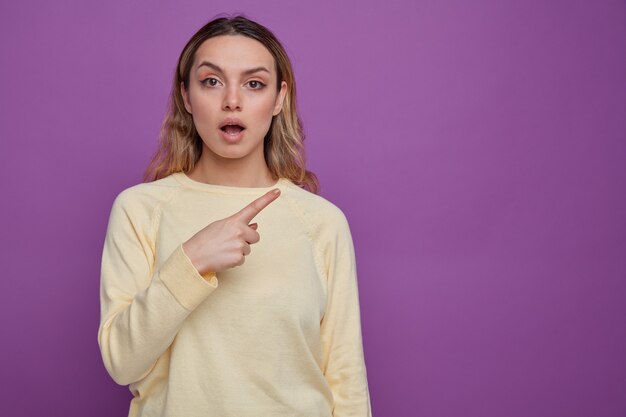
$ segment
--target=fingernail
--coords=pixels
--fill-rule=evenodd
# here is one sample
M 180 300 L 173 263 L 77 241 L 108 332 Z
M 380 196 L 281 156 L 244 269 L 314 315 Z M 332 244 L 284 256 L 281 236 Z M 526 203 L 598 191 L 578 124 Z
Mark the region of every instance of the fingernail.
M 280 194 L 280 189 L 275 189 L 271 192 L 276 195 Z

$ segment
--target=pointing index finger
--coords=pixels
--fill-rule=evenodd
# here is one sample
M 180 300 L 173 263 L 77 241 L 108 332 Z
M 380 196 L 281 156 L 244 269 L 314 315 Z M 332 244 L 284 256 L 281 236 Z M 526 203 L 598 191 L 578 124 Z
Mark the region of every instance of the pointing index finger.
M 262 210 L 266 207 L 277 198 L 280 194 L 280 189 L 276 188 L 276 189 L 270 191 L 250 203 L 237 213 L 236 216 L 247 224 Z

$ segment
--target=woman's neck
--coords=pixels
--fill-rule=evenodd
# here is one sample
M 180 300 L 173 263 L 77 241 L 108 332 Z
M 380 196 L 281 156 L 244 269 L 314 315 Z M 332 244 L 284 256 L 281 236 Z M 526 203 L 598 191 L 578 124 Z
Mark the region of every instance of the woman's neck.
M 203 152 L 203 154 L 194 167 L 187 175 L 194 180 L 210 184 L 239 187 L 268 187 L 274 185 L 276 181 L 272 176 L 264 158 L 253 160 L 253 158 L 230 159 L 214 155 L 209 156 L 207 152 Z

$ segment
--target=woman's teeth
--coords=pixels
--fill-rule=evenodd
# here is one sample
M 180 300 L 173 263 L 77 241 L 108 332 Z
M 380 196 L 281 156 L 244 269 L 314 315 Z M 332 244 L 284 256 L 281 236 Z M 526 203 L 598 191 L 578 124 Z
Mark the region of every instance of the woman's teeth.
M 243 129 L 241 126 L 235 125 L 228 125 L 223 127 L 222 126 L 222 130 L 226 132 L 227 134 L 232 135 L 236 135 L 240 133 Z

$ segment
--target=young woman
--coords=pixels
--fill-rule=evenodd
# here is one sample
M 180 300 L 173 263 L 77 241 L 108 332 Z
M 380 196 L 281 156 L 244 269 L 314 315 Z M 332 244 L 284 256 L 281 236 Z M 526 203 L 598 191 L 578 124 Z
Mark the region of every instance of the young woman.
M 192 37 L 180 55 L 171 92 L 170 108 L 163 126 L 160 145 L 141 183 L 121 191 L 113 202 L 102 255 L 101 286 L 101 319 L 97 338 L 105 367 L 117 384 L 128 385 L 133 395 L 128 416 L 279 417 L 371 416 L 371 411 L 362 341 L 354 249 L 347 220 L 340 209 L 317 194 L 318 185 L 315 175 L 305 169 L 301 123 L 296 111 L 296 86 L 291 64 L 281 44 L 268 29 L 243 16 L 211 20 Z

